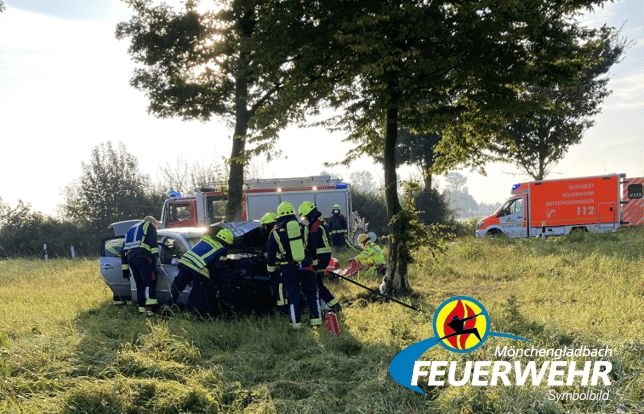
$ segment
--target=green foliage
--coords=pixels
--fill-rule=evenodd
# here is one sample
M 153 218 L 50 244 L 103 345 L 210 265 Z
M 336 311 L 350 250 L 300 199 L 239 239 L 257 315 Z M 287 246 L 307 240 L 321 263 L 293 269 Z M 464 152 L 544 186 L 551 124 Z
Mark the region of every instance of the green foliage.
M 426 312 L 418 313 L 391 303 L 373 302 L 361 288 L 341 281 L 327 283 L 344 305 L 340 320 L 343 336 L 332 338 L 325 330 L 293 332 L 282 315 L 203 322 L 184 314 L 165 320 L 140 317 L 134 307 L 113 307 L 110 292 L 98 275 L 96 260 L 54 260 L 47 263 L 31 260 L 0 260 L 0 375 L 0 411 L 29 413 L 56 412 L 145 413 L 178 412 L 328 413 L 543 413 L 579 413 L 638 412 L 642 399 L 642 338 L 631 317 L 624 317 L 625 310 L 640 309 L 641 295 L 636 288 L 642 279 L 641 257 L 644 246 L 642 228 L 611 234 L 587 234 L 575 241 L 568 237 L 506 241 L 463 239 L 451 244 L 436 261 L 422 245 L 414 254 L 415 262 L 410 268 L 410 279 L 415 287 L 414 303 Z M 408 345 L 432 336 L 431 316 L 438 303 L 454 295 L 469 295 L 481 301 L 490 313 L 493 330 L 527 336 L 535 347 L 586 346 L 612 348 L 613 375 L 609 401 L 549 402 L 547 387 L 437 387 L 427 398 L 406 390 L 392 381 L 386 371 L 393 356 Z M 481 360 L 494 360 L 495 346 L 516 344 L 502 338 L 491 338 L 471 356 Z M 424 356 L 429 360 L 459 359 L 456 355 L 436 346 Z M 373 288 L 380 282 L 363 276 L 359 281 Z
M 140 173 L 138 167 L 138 159 L 128 152 L 122 143 L 116 149 L 108 142 L 99 145 L 92 150 L 91 157 L 88 163 L 82 163 L 83 172 L 77 183 L 69 186 L 66 192 L 66 203 L 64 207 L 64 213 L 71 222 L 92 232 L 107 234 L 109 224 L 126 219 L 141 218 L 147 215 L 159 215 L 164 195 L 162 191 L 149 186 L 149 179 Z
M 399 131 L 397 144 L 396 159 L 399 165 L 403 164 L 417 166 L 421 172 L 426 190 L 431 190 L 432 186 L 432 170 L 436 156 L 435 152 L 435 148 L 441 138 L 438 134 L 431 133 L 429 134 L 414 134 L 404 128 Z
M 609 78 L 605 75 L 614 64 L 618 62 L 625 48 L 624 42 L 618 40 L 613 30 L 603 27 L 591 36 L 589 40 L 577 50 L 578 71 L 572 79 L 564 81 L 550 87 L 533 86 L 526 88 L 520 100 L 533 109 L 508 123 L 503 132 L 506 138 L 496 152 L 508 158 L 536 180 L 542 180 L 548 174 L 550 167 L 563 158 L 569 147 L 580 142 L 585 131 L 593 125 L 592 117 L 600 112 L 600 106 L 604 99 L 610 92 L 606 86 Z
M 270 151 L 279 131 L 291 120 L 301 118 L 301 94 L 309 90 L 294 87 L 298 82 L 292 71 L 298 51 L 296 43 L 307 40 L 298 30 L 302 21 L 293 23 L 289 18 L 290 10 L 270 2 L 235 0 L 216 5 L 216 9 L 202 12 L 197 10 L 195 1 L 185 1 L 185 8 L 180 10 L 148 0 L 126 0 L 127 4 L 134 10 L 134 15 L 129 21 L 118 24 L 116 35 L 119 39 L 130 38 L 129 53 L 138 65 L 130 84 L 148 94 L 150 112 L 160 116 L 207 120 L 214 116 L 221 116 L 234 127 L 231 155 L 228 160 L 230 169 L 229 178 L 228 219 L 238 218 L 241 210 L 244 169 L 252 155 L 264 153 L 270 158 Z
M 43 244 L 47 243 L 47 249 L 49 257 L 70 257 L 70 246 L 74 246 L 76 255 L 94 256 L 97 252 L 98 238 L 92 236 L 70 223 L 58 220 L 33 211 L 29 205 L 19 201 L 15 207 L 8 206 L 0 200 L 0 257 L 35 256 L 43 257 Z
M 438 254 L 446 252 L 446 240 L 452 236 L 448 225 L 437 222 L 426 224 L 422 221 L 422 212 L 416 209 L 417 203 L 418 195 L 422 193 L 420 185 L 415 182 L 408 181 L 403 183 L 403 189 L 402 210 L 392 220 L 392 227 L 396 227 L 400 229 L 400 233 L 387 236 L 390 240 L 398 237 L 402 252 L 401 257 L 408 263 L 413 263 L 415 259 L 414 256 L 416 252 L 422 249 L 428 251 L 434 258 Z
M 435 189 L 428 189 L 425 185 L 422 189 L 417 188 L 413 196 L 415 208 L 418 209 L 419 219 L 422 223 L 430 225 L 437 223 L 448 223 L 453 221 L 454 217 L 454 213 L 445 194 Z
M 375 232 L 379 235 L 385 235 L 388 231 L 387 225 L 388 221 L 385 202 L 382 192 L 362 192 L 351 186 L 352 206 L 353 210 L 358 212 L 361 217 L 366 219 L 369 224 L 369 229 Z

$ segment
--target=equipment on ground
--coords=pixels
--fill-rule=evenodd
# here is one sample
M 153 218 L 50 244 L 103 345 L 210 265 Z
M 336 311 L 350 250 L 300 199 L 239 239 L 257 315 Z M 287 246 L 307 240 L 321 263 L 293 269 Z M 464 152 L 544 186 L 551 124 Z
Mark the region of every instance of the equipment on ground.
M 410 309 L 420 312 L 422 312 L 421 310 L 413 306 L 400 301 L 396 299 L 377 290 L 368 287 L 354 280 L 334 272 L 329 272 L 333 275 L 356 285 L 370 292 L 386 299 L 392 301 Z

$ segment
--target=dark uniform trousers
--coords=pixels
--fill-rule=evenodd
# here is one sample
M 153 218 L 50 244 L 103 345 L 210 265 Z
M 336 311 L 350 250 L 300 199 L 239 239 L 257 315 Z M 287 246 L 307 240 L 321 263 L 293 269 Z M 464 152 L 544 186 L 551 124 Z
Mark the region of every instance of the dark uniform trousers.
M 192 287 L 188 299 L 188 307 L 193 311 L 205 316 L 208 315 L 214 316 L 217 312 L 212 307 L 209 293 L 211 288 L 211 282 L 209 278 L 192 269 L 179 262 L 179 272 L 172 283 L 171 290 L 172 299 L 173 303 L 177 303 L 178 298 L 187 285 L 192 282 Z
M 139 254 L 134 256 L 128 256 L 127 260 L 129 265 L 130 270 L 135 282 L 137 290 L 137 303 L 139 307 L 143 307 L 148 303 L 156 304 L 156 268 L 155 259 L 150 255 Z

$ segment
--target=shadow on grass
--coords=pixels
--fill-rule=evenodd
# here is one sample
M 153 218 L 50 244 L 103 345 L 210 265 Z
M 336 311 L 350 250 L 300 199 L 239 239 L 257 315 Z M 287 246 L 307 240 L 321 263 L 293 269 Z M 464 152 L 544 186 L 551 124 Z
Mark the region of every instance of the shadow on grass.
M 355 389 L 364 385 L 364 379 L 386 378 L 385 364 L 397 350 L 387 346 L 365 345 L 351 335 L 344 325 L 341 337 L 331 337 L 324 328 L 293 331 L 284 315 L 258 316 L 244 316 L 227 320 L 201 321 L 190 315 L 182 314 L 169 319 L 144 318 L 132 307 L 116 308 L 107 304 L 82 313 L 76 318 L 76 327 L 83 337 L 77 347 L 75 375 L 79 380 L 79 386 L 66 392 L 63 398 L 64 412 L 204 412 L 249 410 L 255 412 L 351 412 L 356 400 Z M 414 406 L 423 403 L 413 395 L 399 396 L 392 392 L 390 402 L 415 401 Z M 378 392 L 374 385 L 370 392 Z

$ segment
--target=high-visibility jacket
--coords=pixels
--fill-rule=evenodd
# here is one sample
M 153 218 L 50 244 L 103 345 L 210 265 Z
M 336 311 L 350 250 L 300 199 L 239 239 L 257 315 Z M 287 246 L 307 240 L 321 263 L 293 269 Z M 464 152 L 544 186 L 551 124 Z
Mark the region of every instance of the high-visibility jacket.
M 369 239 L 366 243 L 363 249 L 354 259 L 358 261 L 362 264 L 366 266 L 377 266 L 385 263 L 384 255 L 380 247 L 371 241 Z
M 208 265 L 218 259 L 228 254 L 228 249 L 215 239 L 209 236 L 203 236 L 198 243 L 193 246 L 192 249 L 184 254 L 179 261 L 179 263 L 195 271 L 208 278 L 210 277 L 208 269 Z
M 316 267 L 316 269 L 325 269 L 330 261 L 331 255 L 331 247 L 327 233 L 327 232 L 322 222 L 318 218 L 308 226 L 309 234 L 309 250 L 314 258 L 313 263 Z
M 293 264 L 300 264 L 305 267 L 312 265 L 312 256 L 307 248 L 308 232 L 308 228 L 300 226 L 301 235 L 305 248 L 305 259 L 298 263 L 293 260 L 291 253 L 291 248 L 286 228 L 286 224 L 292 220 L 297 220 L 294 214 L 280 218 L 271 232 L 267 244 L 267 268 L 268 272 L 272 272 L 277 271 L 280 265 Z
M 127 270 L 128 266 L 127 262 L 127 258 L 142 255 L 158 256 L 157 231 L 156 226 L 149 222 L 145 221 L 133 226 L 127 231 L 121 253 L 123 270 Z
M 347 222 L 345 216 L 340 213 L 338 214 L 332 214 L 329 220 L 329 234 L 332 236 L 339 234 L 346 235 L 347 231 Z

